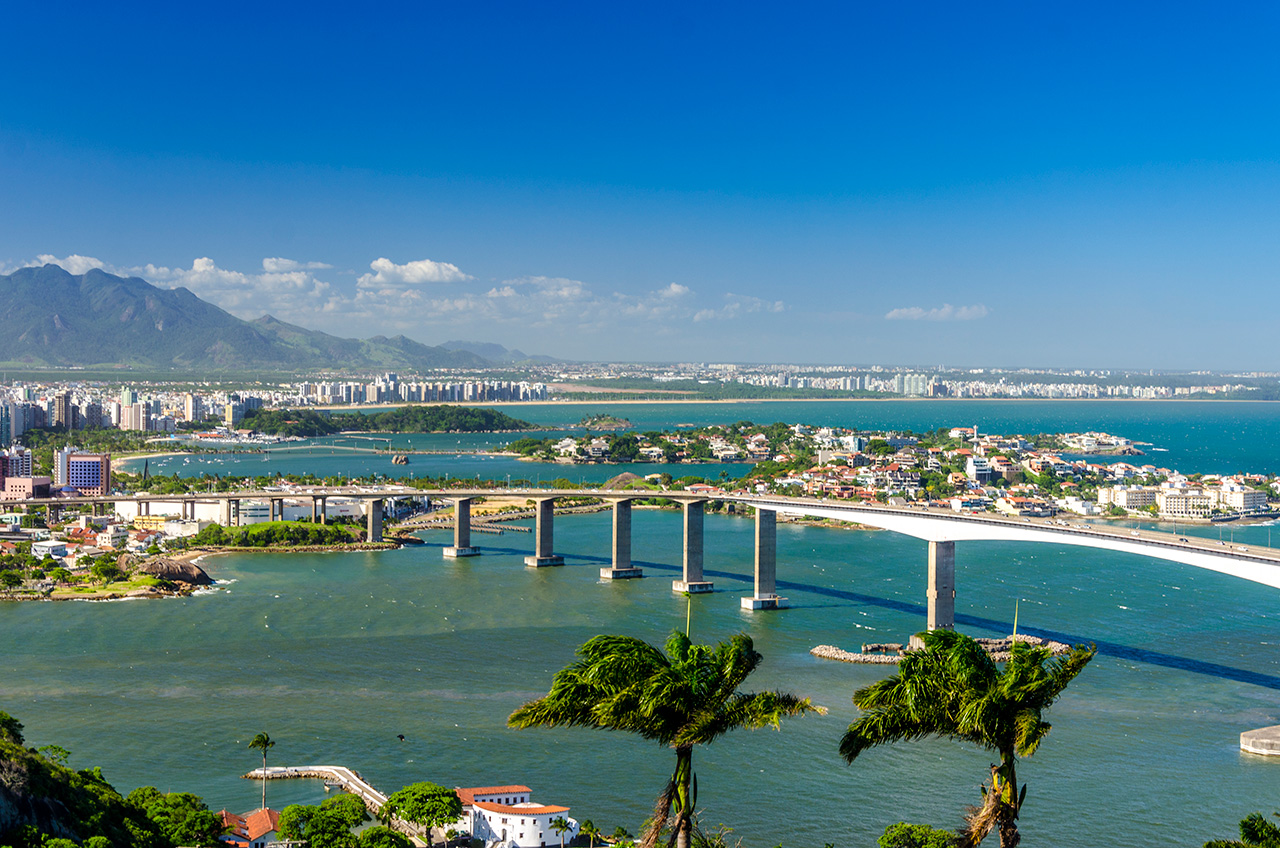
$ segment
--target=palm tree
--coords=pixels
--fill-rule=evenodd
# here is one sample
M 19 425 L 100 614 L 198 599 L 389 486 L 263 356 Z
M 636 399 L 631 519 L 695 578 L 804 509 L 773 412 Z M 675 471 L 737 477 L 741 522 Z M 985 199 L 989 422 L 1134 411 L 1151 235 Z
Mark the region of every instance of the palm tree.
M 589 840 L 589 848 L 594 848 L 594 840 L 600 837 L 601 833 L 597 826 L 595 826 L 592 820 L 586 819 L 579 824 L 579 835 L 586 836 Z
M 840 754 L 850 763 L 869 747 L 889 742 L 939 736 L 971 742 L 1000 755 L 1000 763 L 992 766 L 990 788 L 983 786 L 983 806 L 970 810 L 958 844 L 972 848 L 998 826 L 1002 848 L 1013 848 L 1020 842 L 1016 822 L 1027 786 L 1018 787 L 1015 768 L 1017 756 L 1032 756 L 1051 727 L 1041 715 L 1097 653 L 1094 647 L 1075 646 L 1068 655 L 1052 659 L 1050 649 L 1015 641 L 1003 672 L 976 640 L 950 630 L 936 630 L 923 634 L 924 650 L 907 652 L 899 665 L 897 674 L 857 691 L 852 700 L 863 713 L 848 729 L 840 744 Z
M 253 737 L 248 746 L 251 749 L 261 750 L 263 763 L 262 769 L 263 771 L 262 802 L 262 809 L 266 808 L 265 798 L 266 786 L 267 751 L 276 744 L 265 732 L 260 732 Z
M 561 837 L 561 848 L 564 848 L 565 842 L 564 837 L 572 828 L 568 821 L 563 817 L 556 817 L 549 822 L 550 829 Z
M 779 727 L 782 717 L 823 711 L 804 698 L 781 692 L 738 693 L 738 687 L 763 659 L 748 636 L 740 634 L 715 645 L 696 645 L 678 630 L 667 639 L 665 651 L 633 637 L 604 635 L 594 637 L 577 650 L 580 659 L 555 674 L 549 694 L 515 710 L 507 722 L 517 728 L 564 725 L 629 731 L 676 750 L 676 768 L 658 802 L 642 843 L 645 848 L 652 848 L 674 812 L 672 843 L 681 848 L 690 848 L 697 784 L 692 769 L 693 746 L 707 744 L 731 729 Z
M 1241 821 L 1239 825 L 1241 836 L 1241 840 L 1213 840 L 1205 843 L 1204 848 L 1278 848 L 1280 844 L 1280 828 L 1270 822 L 1260 813 L 1254 812 Z

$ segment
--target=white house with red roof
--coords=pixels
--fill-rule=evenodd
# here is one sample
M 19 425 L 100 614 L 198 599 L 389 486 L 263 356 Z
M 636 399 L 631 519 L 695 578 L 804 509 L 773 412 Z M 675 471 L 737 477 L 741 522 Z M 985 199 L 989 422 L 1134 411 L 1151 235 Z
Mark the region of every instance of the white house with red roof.
M 568 816 L 569 807 L 539 804 L 531 801 L 530 787 L 520 785 L 456 788 L 464 808 L 459 828 L 468 830 L 473 837 L 483 840 L 486 846 L 506 845 L 516 848 L 544 848 L 549 845 L 559 845 L 562 837 L 551 828 L 551 821 L 563 817 L 571 827 L 563 836 L 566 844 L 578 834 L 578 822 Z
M 268 808 L 255 810 L 242 816 L 230 813 L 224 808 L 220 813 L 226 832 L 218 839 L 236 848 L 265 848 L 269 845 L 280 845 L 277 834 L 280 812 Z

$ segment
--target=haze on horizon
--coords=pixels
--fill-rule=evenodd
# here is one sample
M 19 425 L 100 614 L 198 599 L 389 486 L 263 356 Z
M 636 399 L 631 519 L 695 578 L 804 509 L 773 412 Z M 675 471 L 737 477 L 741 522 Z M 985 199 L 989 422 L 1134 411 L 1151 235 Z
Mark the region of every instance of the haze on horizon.
M 0 87 L 0 272 L 51 260 L 78 274 L 92 266 L 190 290 L 246 319 L 266 314 L 345 337 L 401 333 L 428 344 L 470 338 L 578 360 L 683 360 L 1280 370 L 1280 352 L 1268 345 L 1278 308 L 1280 71 L 1272 56 L 1280 9 L 1272 5 L 1144 7 L 1094 3 L 1067 7 L 842 4 L 633 7 L 484 3 L 328 11 L 311 5 L 122 8 L 25 4 L 7 10 L 6 73 Z

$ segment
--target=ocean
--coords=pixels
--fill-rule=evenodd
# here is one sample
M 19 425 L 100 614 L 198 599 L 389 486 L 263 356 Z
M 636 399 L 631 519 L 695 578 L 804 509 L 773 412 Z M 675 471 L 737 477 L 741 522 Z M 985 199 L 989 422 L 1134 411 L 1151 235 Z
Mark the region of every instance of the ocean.
M 596 577 L 609 552 L 608 514 L 557 517 L 556 547 L 565 567 L 526 569 L 529 534 L 474 537 L 485 553 L 471 560 L 443 560 L 447 531 L 426 531 L 423 546 L 382 553 L 221 555 L 205 563 L 222 588 L 188 598 L 150 601 L 0 604 L 0 706 L 26 723 L 29 745 L 62 744 L 76 767 L 99 765 L 122 791 L 143 784 L 201 793 L 214 808 L 255 808 L 258 786 L 237 776 L 259 763 L 246 744 L 260 730 L 277 739 L 272 764 L 344 763 L 387 791 L 419 779 L 459 786 L 525 783 L 538 801 L 565 804 L 609 833 L 620 823 L 636 833 L 674 765 L 670 751 L 625 735 L 584 730 L 509 730 L 504 719 L 518 704 L 543 693 L 579 644 L 599 632 L 617 632 L 660 641 L 691 614 L 694 639 L 713 640 L 746 631 L 766 659 L 747 687 L 784 689 L 810 696 L 830 713 L 785 722 L 782 731 L 733 732 L 695 755 L 703 825 L 729 824 L 745 846 L 873 845 L 886 825 L 903 820 L 955 827 L 966 805 L 976 804 L 993 755 L 956 742 L 925 740 L 870 750 L 850 767 L 835 754 L 839 738 L 855 714 L 850 695 L 889 671 L 816 659 L 807 652 L 816 645 L 904 640 L 924 623 L 925 543 L 890 533 L 781 525 L 778 539 L 779 588 L 792 607 L 778 612 L 742 612 L 737 599 L 751 590 L 751 521 L 738 517 L 708 516 L 705 566 L 718 591 L 686 600 L 670 590 L 680 562 L 680 519 L 675 511 L 637 510 L 633 554 L 646 578 L 609 584 Z M 1099 655 L 1047 714 L 1054 726 L 1038 753 L 1018 768 L 1029 787 L 1020 825 L 1028 846 L 1194 845 L 1234 835 L 1236 821 L 1254 810 L 1270 814 L 1280 793 L 1280 763 L 1240 753 L 1239 732 L 1280 722 L 1280 651 L 1275 590 L 1207 571 L 1126 554 L 1046 545 L 971 542 L 957 545 L 957 627 L 973 635 L 1008 635 L 1018 605 L 1019 630 L 1099 645 Z M 517 407 L 514 414 L 554 428 L 598 411 L 626 415 L 639 428 L 749 420 L 917 429 L 974 424 L 994 433 L 1102 430 L 1153 443 L 1162 464 L 1188 471 L 1274 470 L 1280 406 L 1230 403 L 862 402 Z M 370 459 L 393 474 L 385 458 L 301 453 L 285 461 L 273 451 L 266 464 L 326 462 L 353 475 Z M 319 782 L 270 783 L 271 805 L 323 798 Z M 1229 528 L 1239 543 L 1267 544 L 1269 526 Z M 440 457 L 461 476 L 487 472 L 488 464 Z M 618 467 L 573 466 L 566 470 L 610 476 Z M 410 469 L 424 471 L 437 457 L 414 457 Z

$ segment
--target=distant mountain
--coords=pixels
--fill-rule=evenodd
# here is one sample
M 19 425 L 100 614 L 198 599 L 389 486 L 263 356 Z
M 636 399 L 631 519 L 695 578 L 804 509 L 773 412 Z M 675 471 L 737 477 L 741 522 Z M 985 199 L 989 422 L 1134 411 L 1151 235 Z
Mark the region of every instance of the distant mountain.
M 482 342 L 455 340 L 444 342 L 440 347 L 450 350 L 469 352 L 495 363 L 511 364 L 529 362 L 536 363 L 551 364 L 564 361 L 546 355 L 528 355 L 517 349 L 508 349 L 499 344 Z
M 324 368 L 394 370 L 487 366 L 492 363 L 469 351 L 424 345 L 402 336 L 346 339 L 287 324 L 268 315 L 248 323 L 203 300 L 185 288 L 161 289 L 139 278 L 122 278 L 96 269 L 77 276 L 52 263 L 0 276 L 0 293 L 4 306 L 0 324 L 0 359 L 1 363 L 56 366 L 123 365 L 163 368 L 226 370 L 282 370 Z

